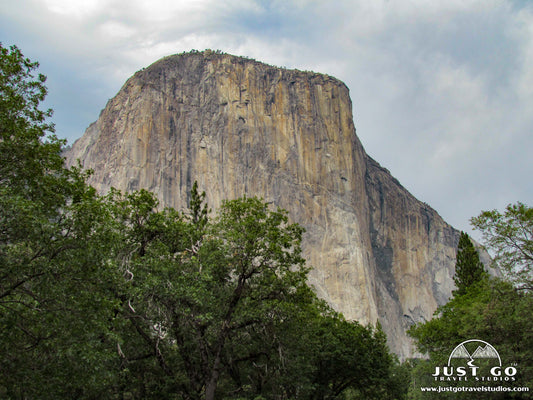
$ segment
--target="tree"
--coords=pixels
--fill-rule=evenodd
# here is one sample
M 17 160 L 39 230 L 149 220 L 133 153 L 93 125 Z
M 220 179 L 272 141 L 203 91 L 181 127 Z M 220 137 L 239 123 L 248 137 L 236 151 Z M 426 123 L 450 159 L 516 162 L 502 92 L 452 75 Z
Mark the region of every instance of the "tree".
M 518 288 L 533 290 L 533 208 L 517 201 L 515 205 L 509 203 L 503 214 L 496 210 L 482 212 L 479 216 L 471 219 L 472 226 L 482 233 L 483 240 L 487 247 L 494 252 L 494 259 L 505 272 L 507 278 L 511 280 Z
M 46 122 L 52 111 L 40 111 L 39 105 L 46 95 L 45 78 L 42 74 L 33 75 L 38 64 L 26 59 L 15 45 L 8 49 L 0 46 L 0 367 L 3 372 L 0 381 L 0 394 L 4 398 L 82 398 L 91 392 L 95 395 L 110 383 L 107 365 L 114 362 L 114 345 L 107 340 L 112 334 L 114 301 L 112 287 L 119 274 L 109 261 L 117 235 L 109 223 L 107 206 L 85 182 L 86 174 L 75 168 L 71 170 L 64 168 L 61 152 L 62 142 L 52 135 L 53 125 Z
M 496 348 L 505 365 L 516 365 L 519 372 L 512 386 L 531 386 L 533 382 L 533 343 L 533 322 L 531 318 L 531 308 L 533 304 L 533 298 L 530 294 L 517 291 L 510 283 L 497 278 L 486 277 L 469 287 L 463 295 L 454 297 L 445 305 L 439 308 L 432 320 L 411 327 L 408 332 L 415 340 L 418 350 L 423 354 L 429 355 L 429 362 L 419 361 L 413 372 L 413 378 L 418 383 L 413 392 L 416 398 L 432 398 L 430 394 L 423 395 L 420 391 L 420 386 L 431 386 L 437 384 L 431 375 L 437 366 L 445 366 L 451 351 L 461 342 L 471 339 L 484 339 Z M 506 393 L 494 394 L 493 398 L 509 398 Z M 532 398 L 531 394 L 520 393 L 516 398 Z M 462 386 L 477 382 L 455 382 L 455 384 Z M 491 383 L 486 384 L 502 385 L 501 382 Z M 438 398 L 446 395 L 439 393 Z M 474 395 L 467 398 L 479 398 Z
M 51 110 L 40 110 L 39 106 L 48 92 L 45 86 L 46 77 L 41 74 L 34 75 L 39 64 L 26 58 L 16 46 L 12 46 L 8 49 L 0 45 L 0 184 L 5 188 L 22 191 L 26 197 L 52 193 L 58 187 L 50 176 L 51 171 L 57 172 L 62 170 L 63 162 L 60 151 L 64 141 L 58 140 L 54 134 L 54 125 L 46 121 L 52 114 Z
M 454 295 L 461 295 L 465 294 L 468 287 L 481 280 L 485 273 L 484 266 L 480 261 L 478 253 L 470 239 L 467 233 L 461 232 L 457 252 L 455 271 L 454 281 L 458 289 L 454 291 Z
M 347 321 L 318 298 L 306 284 L 307 270 L 300 255 L 301 226 L 289 223 L 285 210 L 273 210 L 256 197 L 225 201 L 212 220 L 199 210 L 207 210 L 194 184 L 189 214 L 181 214 L 171 210 L 158 211 L 153 195 L 145 191 L 130 194 L 118 202 L 129 249 L 124 263 L 130 276 L 127 289 L 122 297 L 124 318 L 130 321 L 130 330 L 124 331 L 120 345 L 125 384 L 133 398 L 178 398 L 188 399 L 219 398 L 314 399 L 342 398 L 351 390 L 352 398 L 393 397 L 401 385 L 391 386 L 395 365 L 382 330 Z
M 432 320 L 411 327 L 408 333 L 414 338 L 419 351 L 429 355 L 429 361 L 419 360 L 413 369 L 412 375 L 417 384 L 412 393 L 413 398 L 433 398 L 430 393 L 420 393 L 420 386 L 430 386 L 436 384 L 432 378 L 430 368 L 440 365 L 446 365 L 446 361 L 452 349 L 458 344 L 469 339 L 483 339 L 489 341 L 497 350 L 502 359 L 509 365 L 516 365 L 518 372 L 513 386 L 524 386 L 531 387 L 533 383 L 533 325 L 531 317 L 531 310 L 533 306 L 533 296 L 531 290 L 531 239 L 533 210 L 518 202 L 515 206 L 509 205 L 503 215 L 496 211 L 484 212 L 479 216 L 471 220 L 475 228 L 481 230 L 487 247 L 496 253 L 495 261 L 507 271 L 503 279 L 491 277 L 487 274 L 480 272 L 481 267 L 474 268 L 478 263 L 471 245 L 466 242 L 465 235 L 461 235 L 462 240 L 459 245 L 457 275 L 456 280 L 458 288 L 454 296 L 448 303 L 437 310 Z M 507 393 L 493 394 L 493 398 L 533 398 L 532 394 L 522 392 L 514 396 Z M 473 394 L 467 398 L 480 398 Z M 446 395 L 441 393 L 439 399 Z
M 228 371 L 242 358 L 250 357 L 254 350 L 248 346 L 254 339 L 247 334 L 276 319 L 283 305 L 296 297 L 300 287 L 304 287 L 306 273 L 300 253 L 301 228 L 287 223 L 287 215 L 281 211 L 270 211 L 267 206 L 257 199 L 251 198 L 224 202 L 215 222 L 206 228 L 204 218 L 198 218 L 200 208 L 196 203 L 192 211 L 192 218 L 186 218 L 171 211 L 156 212 L 148 192 L 143 192 L 144 199 L 130 194 L 129 210 L 125 214 L 129 220 L 131 243 L 137 243 L 137 256 L 132 258 L 128 268 L 132 274 L 132 296 L 124 313 L 139 334 L 147 354 L 155 354 L 162 372 L 179 383 L 180 391 L 192 398 L 213 398 L 221 380 L 229 379 Z M 230 360 L 228 356 L 229 348 L 240 347 L 238 356 Z M 205 233 L 201 238 L 197 235 L 203 228 Z M 154 326 L 158 326 L 159 332 L 154 334 Z

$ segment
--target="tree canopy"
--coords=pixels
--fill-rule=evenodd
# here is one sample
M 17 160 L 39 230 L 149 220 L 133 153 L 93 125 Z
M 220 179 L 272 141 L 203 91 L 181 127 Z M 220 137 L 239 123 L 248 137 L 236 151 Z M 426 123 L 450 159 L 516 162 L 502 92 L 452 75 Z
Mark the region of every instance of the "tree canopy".
M 495 253 L 494 261 L 506 272 L 506 277 L 519 287 L 529 290 L 533 290 L 533 208 L 518 201 L 516 204 L 509 204 L 503 213 L 497 210 L 485 211 L 470 220 L 475 230 L 479 230 L 487 247 Z
M 417 347 L 420 352 L 429 356 L 429 360 L 418 360 L 412 371 L 413 389 L 409 395 L 413 398 L 455 398 L 456 394 L 421 392 L 420 386 L 439 386 L 443 382 L 436 382 L 431 375 L 436 365 L 445 365 L 452 349 L 465 340 L 480 339 L 488 341 L 498 352 L 505 365 L 516 366 L 517 374 L 512 382 L 486 382 L 485 385 L 503 385 L 530 388 L 529 392 L 507 392 L 491 393 L 493 399 L 522 398 L 533 398 L 533 335 L 533 321 L 531 311 L 533 307 L 533 296 L 531 290 L 531 268 L 530 255 L 532 216 L 531 209 L 520 203 L 508 206 L 503 214 L 497 211 L 483 212 L 478 217 L 471 219 L 475 228 L 481 230 L 487 247 L 495 252 L 495 266 L 506 271 L 503 278 L 492 277 L 482 272 L 472 246 L 466 242 L 466 236 L 462 234 L 458 253 L 456 279 L 458 289 L 448 303 L 438 309 L 432 320 L 412 326 L 408 332 L 414 339 Z M 448 382 L 448 385 L 468 386 L 477 382 Z M 477 393 L 463 393 L 463 398 L 483 398 Z

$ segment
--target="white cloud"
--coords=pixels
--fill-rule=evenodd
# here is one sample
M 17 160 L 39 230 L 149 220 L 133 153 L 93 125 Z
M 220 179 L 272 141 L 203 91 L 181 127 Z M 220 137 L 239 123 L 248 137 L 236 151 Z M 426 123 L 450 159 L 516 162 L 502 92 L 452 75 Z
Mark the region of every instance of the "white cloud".
M 71 0 L 43 0 L 45 7 L 51 12 L 68 17 L 85 18 L 94 14 L 102 10 L 105 5 L 105 0 L 85 0 L 81 1 Z
M 523 51 L 519 60 L 520 64 L 519 72 L 514 77 L 515 90 L 521 100 L 525 100 L 529 103 L 531 103 L 533 99 L 533 70 L 530 65 L 533 65 L 533 9 L 522 9 L 517 14 L 515 23 L 509 29 L 511 30 L 511 34 L 521 45 Z
M 110 20 L 103 23 L 98 27 L 99 35 L 100 37 L 104 37 L 110 40 L 122 40 L 131 38 L 135 35 L 136 31 L 135 29 L 121 22 L 117 21 Z

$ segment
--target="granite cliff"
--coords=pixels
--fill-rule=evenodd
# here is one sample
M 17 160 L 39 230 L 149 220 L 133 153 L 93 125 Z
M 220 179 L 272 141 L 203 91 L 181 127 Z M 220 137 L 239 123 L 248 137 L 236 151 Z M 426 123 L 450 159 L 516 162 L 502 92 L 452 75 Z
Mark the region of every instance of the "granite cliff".
M 73 164 L 79 158 L 85 167 L 95 170 L 90 183 L 103 193 L 112 187 L 127 191 L 145 188 L 155 193 L 164 205 L 184 209 L 193 181 L 198 181 L 201 190 L 205 190 L 210 207 L 217 208 L 222 199 L 256 195 L 289 211 L 290 218 L 305 227 L 304 254 L 311 269 L 310 281 L 317 293 L 348 318 L 367 323 L 381 322 L 393 350 L 403 358 L 412 354 L 412 347 L 404 331 L 413 323 L 430 319 L 437 306 L 444 303 L 451 295 L 458 232 L 450 226 L 430 207 L 414 198 L 390 173 L 367 155 L 355 133 L 349 89 L 341 82 L 327 75 L 276 68 L 252 60 L 206 51 L 166 57 L 131 77 L 67 154 L 67 162 Z

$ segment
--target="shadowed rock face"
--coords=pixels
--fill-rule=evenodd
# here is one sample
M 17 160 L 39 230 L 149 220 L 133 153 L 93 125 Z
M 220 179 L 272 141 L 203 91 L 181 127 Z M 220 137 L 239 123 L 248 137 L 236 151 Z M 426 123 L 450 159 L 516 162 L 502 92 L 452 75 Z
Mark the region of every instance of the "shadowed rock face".
M 289 211 L 290 218 L 305 227 L 304 255 L 311 269 L 310 281 L 318 294 L 349 319 L 356 319 L 365 324 L 380 321 L 388 336 L 391 347 L 402 358 L 411 355 L 412 349 L 404 330 L 413 323 L 430 319 L 435 309 L 449 298 L 452 288 L 458 232 L 443 221 L 435 211 L 409 194 L 388 172 L 366 154 L 355 132 L 348 88 L 341 82 L 329 76 L 274 67 L 234 56 L 204 52 L 166 57 L 131 77 L 67 154 L 67 162 L 72 164 L 79 158 L 85 167 L 96 171 L 89 182 L 102 193 L 113 187 L 126 191 L 144 188 L 154 192 L 165 206 L 184 209 L 193 181 L 198 181 L 200 190 L 205 190 L 210 207 L 217 208 L 223 199 L 257 195 Z

